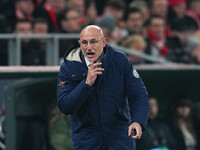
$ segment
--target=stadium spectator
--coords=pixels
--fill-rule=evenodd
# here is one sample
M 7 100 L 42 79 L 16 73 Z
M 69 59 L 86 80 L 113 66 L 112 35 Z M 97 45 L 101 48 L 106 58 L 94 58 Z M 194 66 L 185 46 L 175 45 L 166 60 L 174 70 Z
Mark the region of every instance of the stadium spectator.
M 33 16 L 36 18 L 45 18 L 48 22 L 49 27 L 47 28 L 49 28 L 49 32 L 54 32 L 58 30 L 57 20 L 57 16 L 56 16 L 59 12 L 67 7 L 67 3 L 66 0 L 46 0 L 46 2 L 44 4 L 42 3 L 37 6 L 34 11 Z
M 17 20 L 22 19 L 26 19 L 30 21 L 32 21 L 33 17 L 32 18 L 32 14 L 34 10 L 34 5 L 33 0 L 15 0 L 15 15 Z
M 165 121 L 158 116 L 159 112 L 158 102 L 156 98 L 152 97 L 150 99 L 150 108 L 149 115 L 148 124 L 147 128 L 144 133 L 140 140 L 137 141 L 136 145 L 138 150 L 147 150 L 159 148 L 165 148 L 174 149 L 175 147 L 174 137 L 173 137 L 171 132 L 170 129 Z M 176 149 L 179 150 L 181 149 Z
M 96 4 L 94 0 L 85 0 L 85 1 L 84 5 L 85 4 L 84 8 L 85 6 L 84 14 L 80 20 L 81 21 L 79 21 L 82 26 L 82 28 L 83 28 L 88 25 L 93 24 L 94 24 L 97 16 Z
M 192 116 L 192 112 L 191 105 L 192 103 L 190 98 L 184 97 L 178 97 L 175 101 L 175 102 L 172 109 L 173 117 L 171 121 L 169 122 L 171 131 L 172 131 L 174 138 L 175 136 L 176 148 L 174 149 L 181 150 L 198 150 L 197 148 L 199 143 L 197 141 L 196 137 L 196 133 L 193 122 Z
M 109 14 L 102 16 L 95 24 L 99 26 L 99 28 L 100 26 L 103 32 L 105 37 L 107 38 L 108 42 L 115 43 L 115 38 L 114 40 L 113 34 L 116 27 L 116 19 L 113 15 Z M 118 40 L 116 41 L 117 43 L 118 41 Z
M 164 17 L 157 15 L 153 15 L 155 16 L 151 16 L 148 22 L 147 27 L 147 39 L 146 37 L 147 44 L 146 53 L 154 56 L 158 56 L 165 57 L 167 54 L 169 50 L 169 49 L 166 44 L 166 40 L 167 38 L 170 34 L 169 30 L 167 30 L 166 25 L 166 21 Z
M 168 18 L 170 26 L 172 26 L 175 22 L 176 24 L 177 20 L 181 21 L 182 22 L 186 22 L 183 24 L 187 24 L 188 31 L 193 31 L 198 29 L 198 25 L 194 18 L 189 16 L 187 13 L 186 6 L 187 8 L 186 4 L 186 0 L 169 0 L 169 7 L 170 5 L 169 9 Z
M 140 53 L 144 53 L 145 47 L 146 47 L 146 43 L 144 39 L 139 35 L 132 35 L 134 36 L 129 36 L 122 44 L 123 46 L 128 48 L 132 50 L 132 51 L 136 51 Z M 134 65 L 135 64 L 139 64 L 144 63 L 144 62 L 141 58 L 134 56 L 128 55 L 128 57 Z
M 133 7 L 129 9 L 128 9 L 126 13 L 124 19 L 125 17 L 126 30 L 127 28 L 128 35 L 138 34 L 143 35 L 144 35 L 144 31 L 143 24 L 144 23 L 143 16 L 142 12 L 137 8 L 133 8 Z
M 79 14 L 76 9 L 72 8 L 66 8 L 58 14 L 57 19 L 58 24 L 59 28 L 59 33 L 78 33 L 80 30 L 79 18 L 80 18 Z M 59 46 L 60 52 L 60 57 L 63 57 L 67 49 L 71 48 L 76 42 L 77 44 L 77 40 L 71 39 L 61 39 L 60 42 L 60 48 Z
M 171 34 L 172 34 L 167 40 L 167 45 L 169 48 L 169 52 L 166 57 L 167 59 L 177 63 L 191 63 L 191 59 L 190 54 L 187 50 L 187 38 L 188 38 L 190 34 L 189 33 L 187 24 L 182 20 L 177 19 L 171 27 Z
M 84 13 L 85 9 L 85 1 L 83 0 L 68 0 L 68 6 L 69 8 L 73 8 L 76 9 L 79 14 L 80 17 L 82 17 Z
M 141 0 L 135 0 L 133 1 L 129 4 L 130 9 L 131 8 L 138 8 L 142 13 L 143 19 L 145 23 L 148 19 L 149 19 L 150 15 L 148 6 L 146 2 L 147 1 Z
M 35 43 L 34 40 L 32 40 L 28 38 L 23 38 L 21 42 L 22 42 L 21 45 L 22 56 L 21 63 L 23 65 L 45 65 L 45 54 L 44 49 L 41 49 L 42 46 Z M 18 20 L 16 23 L 14 31 L 15 34 L 31 34 L 33 32 L 32 29 L 32 23 L 30 21 L 26 20 Z
M 59 29 L 58 32 L 61 33 L 78 33 L 80 30 L 80 26 L 79 21 L 80 17 L 76 9 L 72 8 L 67 8 L 65 9 L 58 14 L 57 19 Z
M 46 39 L 43 38 L 39 39 L 34 39 L 31 41 L 32 49 L 34 49 L 34 54 L 32 55 L 36 57 L 35 60 L 37 57 L 38 63 L 36 64 L 41 65 L 45 65 L 46 51 Z M 33 33 L 36 34 L 47 34 L 48 32 L 48 24 L 47 20 L 46 20 L 42 18 L 37 18 L 33 20 Z
M 151 15 L 159 15 L 165 18 L 167 18 L 168 10 L 168 0 L 149 0 L 149 7 Z
M 187 13 L 190 15 L 188 16 L 191 16 L 195 19 L 198 24 L 198 27 L 200 27 L 200 0 L 191 0 L 189 4 L 189 9 Z
M 20 19 L 22 20 L 18 20 L 15 25 L 14 28 L 13 32 L 16 34 L 31 34 L 32 32 L 32 25 L 31 21 L 24 19 Z M 31 40 L 27 38 L 23 39 L 22 40 L 23 43 L 27 43 Z
M 123 17 L 125 9 L 125 4 L 123 0 L 108 0 L 104 8 L 103 15 L 101 16 L 108 14 L 110 14 L 114 16 L 117 20 L 117 22 L 121 20 Z
M 48 32 L 48 23 L 45 19 L 41 18 L 36 18 L 35 20 L 34 18 L 33 25 L 33 33 L 40 34 L 47 34 Z

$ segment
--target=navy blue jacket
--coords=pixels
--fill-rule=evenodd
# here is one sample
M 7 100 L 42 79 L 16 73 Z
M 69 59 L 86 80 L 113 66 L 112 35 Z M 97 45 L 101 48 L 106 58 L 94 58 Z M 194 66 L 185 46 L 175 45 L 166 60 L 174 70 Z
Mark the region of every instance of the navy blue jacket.
M 107 44 L 104 49 L 104 54 L 102 58 L 102 66 L 104 69 L 103 74 L 98 76 L 92 88 L 85 83 L 88 69 L 85 62 L 84 57 L 79 46 L 74 47 L 65 54 L 64 61 L 61 66 L 58 78 L 57 97 L 57 101 L 60 111 L 67 115 L 71 115 L 72 136 L 74 148 L 74 150 L 95 150 L 99 149 L 103 150 L 105 146 L 110 150 L 135 150 L 135 142 L 132 138 L 128 136 L 128 127 L 133 122 L 139 122 L 144 130 L 145 129 L 147 122 L 149 107 L 149 98 L 145 87 L 140 77 L 137 72 L 133 67 L 132 63 L 128 60 L 125 54 L 112 48 Z

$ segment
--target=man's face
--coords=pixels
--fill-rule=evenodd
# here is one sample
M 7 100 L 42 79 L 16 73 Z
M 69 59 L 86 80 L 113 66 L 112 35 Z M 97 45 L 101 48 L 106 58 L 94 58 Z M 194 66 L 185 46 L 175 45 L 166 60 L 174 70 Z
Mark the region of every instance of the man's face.
M 48 33 L 48 25 L 44 23 L 36 23 L 33 28 L 33 33 L 40 34 L 44 34 Z
M 69 0 L 69 7 L 77 8 L 76 9 L 78 12 L 80 17 L 81 16 L 84 14 L 84 1 L 82 0 Z
M 79 19 L 79 15 L 77 11 L 76 10 L 72 10 L 67 13 L 66 14 L 65 18 L 66 18 L 62 23 L 63 29 L 68 32 L 73 33 L 75 33 L 79 31 L 80 30 Z
M 99 29 L 92 27 L 85 29 L 81 32 L 79 43 L 81 47 L 82 51 L 84 55 L 90 62 L 96 60 L 101 56 L 103 52 L 103 48 L 104 48 L 106 43 L 106 39 L 104 38 L 103 34 Z
M 18 9 L 26 15 L 31 15 L 34 9 L 34 5 L 32 1 L 33 0 L 22 0 L 16 3 L 16 8 Z
M 168 7 L 168 0 L 154 0 L 153 2 L 152 11 L 151 9 L 152 14 L 160 15 L 164 17 L 168 16 L 167 15 Z
M 161 18 L 156 18 L 152 19 L 150 27 L 151 30 L 153 31 L 157 38 L 161 38 L 165 36 L 165 20 Z
M 20 22 L 22 23 L 18 23 L 15 28 L 15 32 L 13 33 L 20 34 L 28 34 L 32 33 L 32 30 L 31 23 L 27 22 Z
M 150 98 L 150 108 L 149 115 L 150 119 L 155 119 L 157 117 L 158 113 L 158 109 L 157 100 L 154 98 Z
M 126 22 L 126 24 L 129 30 L 133 32 L 137 32 L 136 33 L 141 31 L 142 29 L 143 22 L 142 15 L 143 14 L 137 13 L 131 13 L 128 18 Z
M 177 4 L 172 7 L 173 11 L 175 11 L 176 15 L 180 18 L 181 18 L 185 15 L 186 11 L 186 4 L 184 3 L 179 3 Z

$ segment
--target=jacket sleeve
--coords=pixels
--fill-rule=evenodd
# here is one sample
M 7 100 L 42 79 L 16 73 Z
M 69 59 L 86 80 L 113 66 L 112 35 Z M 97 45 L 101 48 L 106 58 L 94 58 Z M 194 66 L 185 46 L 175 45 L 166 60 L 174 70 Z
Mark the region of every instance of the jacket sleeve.
M 91 92 L 93 88 L 89 86 L 85 83 L 85 79 L 83 80 L 79 83 L 78 84 L 72 81 L 68 75 L 68 72 L 65 66 L 63 65 L 62 65 L 58 76 L 57 91 L 57 101 L 58 107 L 60 110 L 62 112 L 67 115 L 71 114 L 79 109 L 80 107 L 85 101 Z
M 141 124 L 143 131 L 146 127 L 148 118 L 149 106 L 150 108 L 149 101 L 149 97 L 145 86 L 141 78 L 137 72 L 133 67 L 132 63 L 131 62 L 127 60 L 125 72 L 125 85 L 128 98 L 131 110 L 130 109 L 131 115 L 131 117 L 133 122 L 137 122 Z

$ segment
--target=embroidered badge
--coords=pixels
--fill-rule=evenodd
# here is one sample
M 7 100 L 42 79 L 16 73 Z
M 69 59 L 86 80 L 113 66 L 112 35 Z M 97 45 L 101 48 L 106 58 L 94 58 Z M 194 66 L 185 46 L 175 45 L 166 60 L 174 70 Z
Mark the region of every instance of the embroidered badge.
M 133 71 L 133 73 L 134 77 L 139 78 L 139 74 L 138 73 L 135 68 Z
M 63 81 L 60 81 L 59 86 L 59 88 L 64 88 L 65 86 L 65 81 L 61 82 Z

